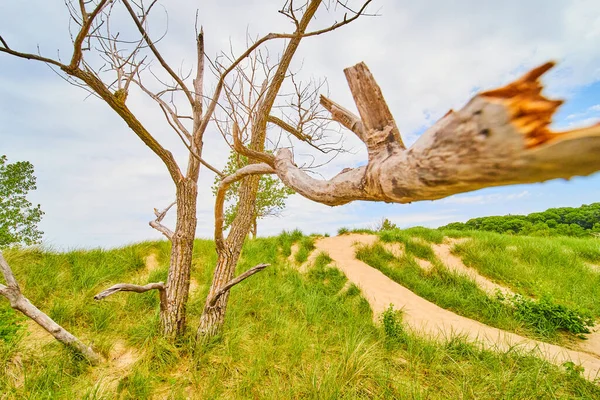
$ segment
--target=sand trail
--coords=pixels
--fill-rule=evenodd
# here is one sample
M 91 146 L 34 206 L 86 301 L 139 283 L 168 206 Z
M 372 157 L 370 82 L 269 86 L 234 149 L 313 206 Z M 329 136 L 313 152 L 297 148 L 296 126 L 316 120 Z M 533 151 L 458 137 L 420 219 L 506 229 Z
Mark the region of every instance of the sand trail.
M 374 235 L 351 234 L 342 236 L 322 238 L 316 241 L 316 253 L 322 251 L 328 253 L 338 267 L 352 283 L 357 285 L 377 316 L 392 304 L 395 309 L 403 309 L 403 322 L 413 330 L 435 339 L 445 339 L 459 334 L 489 350 L 506 351 L 516 347 L 524 351 L 535 350 L 541 358 L 558 365 L 572 361 L 584 367 L 586 378 L 593 380 L 600 376 L 600 359 L 588 353 L 600 354 L 600 340 L 594 342 L 586 341 L 585 348 L 587 352 L 571 350 L 562 347 L 523 337 L 519 335 L 494 328 L 444 309 L 422 298 L 401 285 L 393 281 L 378 270 L 355 258 L 355 251 L 354 247 L 355 243 L 372 245 L 379 239 Z

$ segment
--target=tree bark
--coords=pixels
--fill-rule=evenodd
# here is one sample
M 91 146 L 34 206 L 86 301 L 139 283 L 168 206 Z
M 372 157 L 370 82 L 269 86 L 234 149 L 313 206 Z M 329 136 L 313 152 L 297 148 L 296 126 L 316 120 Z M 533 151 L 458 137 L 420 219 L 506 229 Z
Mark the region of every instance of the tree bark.
M 186 316 L 186 306 L 188 297 L 194 240 L 197 223 L 196 209 L 197 203 L 197 183 L 191 179 L 183 179 L 177 186 L 177 218 L 175 230 L 172 239 L 172 245 L 169 272 L 166 287 L 166 306 L 161 308 L 160 318 L 163 334 L 168 337 L 180 336 L 185 332 Z
M 254 216 L 254 219 L 252 223 L 252 238 L 255 239 L 257 238 L 257 216 Z
M 35 306 L 22 294 L 19 286 L 8 264 L 0 251 L 0 269 L 5 279 L 7 286 L 0 284 L 0 294 L 8 299 L 12 308 L 19 311 L 30 318 L 60 342 L 84 356 L 92 364 L 98 364 L 102 360 L 100 356 L 93 351 L 90 347 L 86 345 L 40 310 Z

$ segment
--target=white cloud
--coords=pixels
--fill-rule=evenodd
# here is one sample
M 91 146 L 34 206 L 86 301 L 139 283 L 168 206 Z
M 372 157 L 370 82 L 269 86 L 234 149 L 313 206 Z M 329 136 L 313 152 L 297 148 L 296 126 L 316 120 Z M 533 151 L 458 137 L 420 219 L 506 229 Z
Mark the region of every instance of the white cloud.
M 382 17 L 364 18 L 332 34 L 309 38 L 300 47 L 294 68 L 302 67 L 300 77 L 327 77 L 331 98 L 352 110 L 354 106 L 342 69 L 364 60 L 379 83 L 408 145 L 416 140 L 417 133 L 451 108 L 460 107 L 477 88 L 488 88 L 506 83 L 526 69 L 549 59 L 560 60 L 559 67 L 546 78 L 551 92 L 570 97 L 578 88 L 600 79 L 600 11 L 595 0 L 546 0 L 490 2 L 475 1 L 449 2 L 440 0 L 427 2 L 386 0 L 373 2 Z M 112 245 L 161 236 L 146 226 L 154 207 L 164 207 L 173 198 L 173 186 L 162 164 L 109 108 L 96 99 L 83 100 L 87 94 L 64 83 L 43 65 L 0 54 L 0 151 L 12 160 L 25 159 L 35 163 L 39 186 L 34 198 L 47 211 L 42 226 L 50 243 L 60 246 L 85 246 Z M 178 0 L 165 3 L 169 13 L 169 33 L 158 45 L 172 65 L 185 71 L 195 59 L 194 22 L 196 7 L 200 7 L 199 22 L 204 25 L 207 53 L 213 55 L 231 44 L 238 53 L 244 48 L 246 30 L 255 35 L 293 29 L 277 11 L 280 2 L 205 1 L 201 3 Z M 70 53 L 67 14 L 61 2 L 35 1 L 1 3 L 0 8 L 0 32 L 14 49 L 36 52 L 38 42 L 44 55 L 53 56 L 58 48 L 64 60 Z M 330 209 L 294 195 L 281 219 L 266 220 L 258 229 L 267 234 L 298 226 L 307 232 L 334 230 L 341 226 L 371 225 L 378 220 L 373 204 L 359 203 Z M 185 150 L 167 127 L 159 110 L 149 101 L 132 92 L 128 101 L 141 119 L 184 164 Z M 212 230 L 212 174 L 203 169 L 200 186 L 198 235 L 209 236 Z M 348 133 L 345 144 L 357 151 L 343 154 L 319 171 L 326 177 L 367 160 L 363 144 Z M 205 140 L 205 157 L 212 163 L 221 167 L 228 155 L 217 131 L 209 131 Z M 517 192 L 514 198 L 495 198 L 488 195 L 455 196 L 441 204 L 468 205 L 520 200 Z M 456 213 L 414 213 L 398 217 L 405 223 L 421 224 L 453 217 Z M 332 19 L 322 11 L 312 24 L 322 26 Z M 162 33 L 164 15 L 157 12 L 155 35 Z M 273 57 L 281 48 L 280 41 L 269 46 Z M 207 75 L 207 90 L 214 84 Z M 598 113 L 600 105 L 589 110 Z M 299 145 L 299 152 L 308 151 Z

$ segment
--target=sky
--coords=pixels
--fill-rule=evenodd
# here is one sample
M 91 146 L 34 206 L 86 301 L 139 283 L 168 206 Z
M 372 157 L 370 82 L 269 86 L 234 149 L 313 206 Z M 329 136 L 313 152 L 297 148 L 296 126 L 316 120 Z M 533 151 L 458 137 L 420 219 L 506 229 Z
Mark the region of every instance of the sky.
M 557 128 L 570 128 L 600 121 L 600 4 L 595 0 L 508 0 L 499 2 L 432 0 L 423 1 L 375 0 L 369 10 L 378 16 L 364 17 L 332 33 L 303 40 L 292 66 L 302 79 L 326 79 L 328 97 L 350 109 L 355 109 L 342 69 L 364 60 L 380 85 L 407 146 L 451 108 L 459 108 L 478 91 L 504 85 L 532 67 L 553 59 L 559 65 L 544 77 L 547 95 L 567 100 L 553 121 Z M 106 104 L 65 82 L 46 65 L 0 54 L 0 154 L 6 154 L 10 161 L 28 160 L 34 164 L 39 188 L 29 198 L 46 212 L 40 227 L 44 232 L 44 245 L 58 249 L 113 247 L 149 239 L 161 239 L 161 235 L 148 226 L 154 207 L 163 208 L 174 199 L 174 187 L 164 166 Z M 270 235 L 297 228 L 307 233 L 334 233 L 341 227 L 374 227 L 384 216 L 401 227 L 420 225 L 434 227 L 479 216 L 529 213 L 553 207 L 574 206 L 600 201 L 600 174 L 538 184 L 486 189 L 434 201 L 416 202 L 408 205 L 361 202 L 331 208 L 293 194 L 281 216 L 259 221 L 259 235 Z M 270 32 L 289 32 L 294 28 L 278 11 L 283 3 L 276 1 L 175 0 L 163 3 L 153 17 L 151 35 L 167 34 L 157 45 L 166 60 L 177 69 L 190 69 L 195 57 L 195 18 L 203 26 L 208 57 L 232 49 L 237 55 L 244 51 L 247 33 L 256 38 Z M 0 33 L 13 49 L 67 59 L 71 57 L 68 15 L 62 0 L 34 0 L 25 2 L 0 2 Z M 154 135 L 184 164 L 185 149 L 165 123 L 156 104 L 133 90 L 127 103 Z M 211 237 L 213 227 L 213 174 L 205 169 L 201 170 L 197 237 Z M 344 153 L 317 171 L 327 179 L 343 169 L 366 163 L 365 147 L 349 132 L 344 133 L 344 147 L 353 151 Z M 204 156 L 212 165 L 223 167 L 229 152 L 217 130 L 212 127 L 206 133 Z M 340 8 L 320 11 L 309 27 L 316 30 L 340 18 Z M 114 27 L 132 35 L 131 21 L 117 18 Z M 270 54 L 279 54 L 282 42 L 269 44 Z M 210 92 L 215 83 L 207 78 L 206 91 Z M 173 225 L 174 215 L 169 215 L 164 223 Z

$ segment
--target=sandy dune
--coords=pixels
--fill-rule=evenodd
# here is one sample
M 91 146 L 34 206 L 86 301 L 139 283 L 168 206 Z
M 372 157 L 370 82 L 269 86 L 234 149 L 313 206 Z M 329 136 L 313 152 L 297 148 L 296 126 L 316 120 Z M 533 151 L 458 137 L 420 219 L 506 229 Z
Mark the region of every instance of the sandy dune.
M 462 335 L 488 349 L 503 351 L 516 347 L 525 351 L 535 350 L 539 357 L 561 366 L 565 361 L 572 361 L 579 364 L 585 368 L 584 376 L 592 381 L 600 376 L 600 359 L 586 352 L 570 350 L 562 347 L 530 339 L 486 325 L 444 309 L 422 298 L 389 278 L 379 271 L 356 259 L 354 247 L 355 243 L 371 245 L 377 241 L 377 235 L 368 235 L 353 234 L 342 236 L 323 238 L 316 241 L 316 250 L 313 254 L 323 251 L 329 254 L 339 269 L 344 272 L 348 279 L 361 288 L 363 295 L 368 301 L 377 316 L 392 304 L 395 308 L 404 310 L 403 321 L 412 329 L 433 338 L 442 339 L 457 335 Z M 591 353 L 600 354 L 600 341 L 587 341 L 584 349 Z

